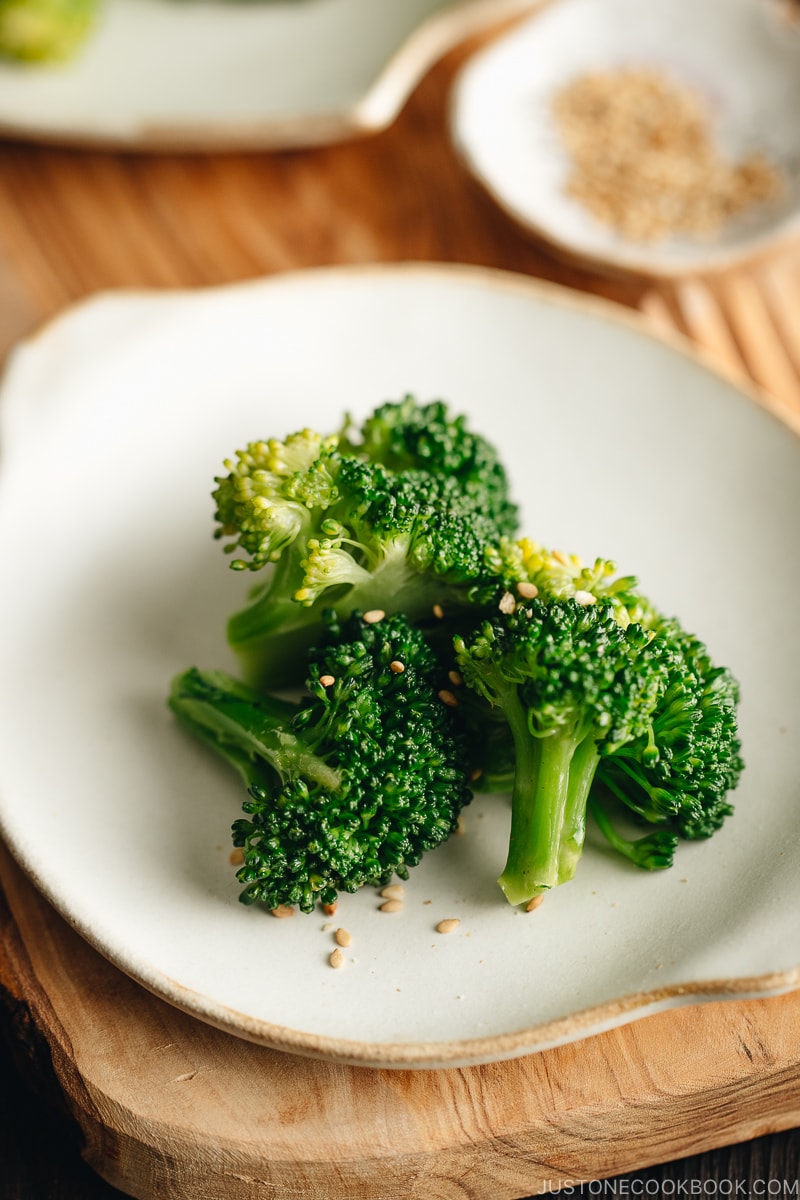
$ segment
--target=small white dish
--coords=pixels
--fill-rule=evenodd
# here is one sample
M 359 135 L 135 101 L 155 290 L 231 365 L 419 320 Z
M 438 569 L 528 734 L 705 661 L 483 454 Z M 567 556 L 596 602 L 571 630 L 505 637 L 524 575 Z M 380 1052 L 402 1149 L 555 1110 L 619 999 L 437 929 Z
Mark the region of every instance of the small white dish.
M 560 254 L 602 271 L 666 278 L 727 268 L 755 259 L 800 232 L 800 45 L 797 39 L 776 37 L 761 0 L 554 0 L 542 12 L 503 35 L 467 62 L 454 87 L 451 120 L 452 138 L 468 169 L 503 210 L 527 233 L 545 241 Z M 760 151 L 781 169 L 786 182 L 780 196 L 749 209 L 707 237 L 674 236 L 652 243 L 628 240 L 590 214 L 564 190 L 570 165 L 552 115 L 553 97 L 569 82 L 589 71 L 649 67 L 691 89 L 707 100 L 716 144 L 729 161 Z
M 233 1034 L 281 1049 L 370 1066 L 428 1067 L 498 1060 L 559 1044 L 690 1001 L 771 994 L 800 986 L 800 842 L 798 766 L 800 639 L 792 614 L 800 584 L 800 443 L 777 419 L 683 350 L 650 335 L 642 319 L 612 305 L 506 274 L 464 267 L 402 266 L 314 271 L 216 291 L 104 295 L 67 313 L 13 353 L 0 400 L 3 458 L 0 474 L 0 552 L 6 565 L 0 599 L 0 829 L 21 865 L 71 924 L 116 965 L 170 1003 Z M 342 898 L 335 920 L 354 936 L 344 970 L 331 970 L 332 931 L 322 913 L 282 920 L 240 905 L 228 838 L 244 797 L 237 776 L 181 731 L 165 704 L 170 678 L 190 665 L 236 669 L 224 638 L 225 621 L 248 587 L 214 542 L 211 488 L 224 458 L 247 441 L 310 425 L 326 431 L 405 391 L 446 399 L 498 443 L 523 506 L 523 526 L 547 545 L 615 557 L 622 572 L 638 571 L 645 590 L 701 634 L 741 681 L 745 774 L 735 795 L 736 813 L 710 843 L 684 844 L 672 870 L 649 875 L 592 843 L 573 880 L 530 916 L 507 905 L 495 882 L 506 856 L 509 805 L 504 797 L 476 799 L 465 813 L 466 832 L 427 856 L 406 883 L 403 912 L 386 915 L 372 889 Z M 461 918 L 457 932 L 443 937 L 433 927 L 448 916 Z
M 530 0 L 184 0 L 105 0 L 98 24 L 74 59 L 64 64 L 41 66 L 0 65 L 0 134 L 70 144 L 171 151 L 198 151 L 288 148 L 344 140 L 380 130 L 391 123 L 418 80 L 437 58 L 469 34 L 531 8 Z

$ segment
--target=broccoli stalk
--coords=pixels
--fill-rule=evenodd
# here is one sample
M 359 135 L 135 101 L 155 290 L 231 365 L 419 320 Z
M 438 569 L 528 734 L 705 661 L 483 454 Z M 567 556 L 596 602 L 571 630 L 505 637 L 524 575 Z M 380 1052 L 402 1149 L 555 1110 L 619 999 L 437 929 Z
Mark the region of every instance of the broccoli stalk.
M 506 695 L 501 702 L 508 717 L 517 758 L 508 859 L 498 882 L 511 905 L 524 903 L 541 892 L 571 879 L 582 854 L 585 834 L 587 798 L 599 760 L 594 727 L 572 728 L 541 736 L 532 736 L 526 709 L 514 696 Z
M 169 704 L 193 734 L 210 746 L 237 770 L 248 787 L 264 788 L 274 783 L 278 767 L 289 776 L 301 775 L 327 787 L 338 787 L 341 781 L 339 774 L 290 731 L 298 710 L 297 704 L 255 691 L 222 671 L 190 669 L 173 680 Z
M 492 448 L 438 403 L 422 406 L 408 399 L 396 405 L 385 405 L 366 421 L 356 446 L 354 429 L 326 438 L 308 429 L 282 440 L 252 443 L 225 464 L 229 473 L 216 479 L 216 537 L 232 539 L 225 548 L 246 552 L 231 563 L 235 569 L 257 571 L 272 563 L 272 576 L 228 622 L 228 638 L 249 681 L 271 689 L 300 682 L 296 672 L 305 652 L 322 633 L 322 610 L 332 606 L 341 617 L 355 609 L 405 613 L 413 622 L 429 620 L 436 605 L 449 614 L 472 606 L 478 589 L 491 577 L 487 548 L 512 530 L 517 511 L 508 499 L 505 476 Z
M 246 784 L 245 817 L 233 823 L 234 844 L 244 850 L 244 864 L 238 873 L 243 903 L 263 902 L 270 908 L 294 904 L 309 912 L 316 902 L 334 904 L 338 893 L 387 882 L 395 873 L 404 879 L 423 854 L 454 832 L 461 809 L 472 798 L 466 783 L 468 764 L 466 744 L 455 715 L 439 698 L 444 670 L 422 634 L 399 615 L 372 624 L 356 613 L 343 623 L 328 611 L 324 643 L 309 653 L 307 695 L 298 705 L 267 696 L 220 672 L 191 669 L 174 679 L 169 705 L 189 730 L 236 768 Z
M 583 851 L 588 798 L 601 757 L 646 732 L 652 712 L 665 685 L 665 666 L 660 648 L 637 623 L 623 628 L 615 618 L 612 601 L 583 604 L 574 598 L 547 602 L 537 599 L 482 624 L 472 636 L 454 638 L 457 665 L 468 685 L 505 713 L 515 750 L 511 829 L 507 862 L 498 882 L 511 905 L 523 904 L 572 878 Z
M 647 870 L 667 869 L 673 865 L 674 855 L 678 842 L 678 836 L 669 829 L 659 829 L 636 839 L 625 838 L 614 825 L 597 794 L 597 783 L 589 796 L 588 810 L 609 845 L 635 865 Z

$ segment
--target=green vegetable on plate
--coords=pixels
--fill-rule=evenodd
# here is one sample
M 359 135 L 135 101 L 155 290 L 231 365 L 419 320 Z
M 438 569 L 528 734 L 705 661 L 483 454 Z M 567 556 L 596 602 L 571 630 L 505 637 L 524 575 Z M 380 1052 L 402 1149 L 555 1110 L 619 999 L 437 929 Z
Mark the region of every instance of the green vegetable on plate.
M 100 0 L 0 0 L 0 57 L 26 63 L 43 63 L 63 61 L 72 58 L 94 26 L 100 10 Z
M 316 902 L 333 905 L 339 892 L 352 892 L 365 885 L 387 883 L 395 874 L 404 879 L 424 852 L 442 843 L 455 829 L 461 809 L 472 798 L 467 783 L 467 747 L 454 711 L 438 698 L 446 680 L 440 663 L 423 636 L 402 615 L 354 614 L 341 624 L 329 611 L 322 645 L 309 654 L 307 694 L 297 705 L 259 692 L 220 672 L 191 669 L 174 680 L 169 704 L 186 726 L 236 768 L 246 784 L 245 815 L 234 824 L 234 844 L 243 849 L 244 861 L 238 873 L 244 903 L 259 901 L 271 909 L 294 904 L 309 912 Z
M 410 397 L 378 407 L 359 427 L 347 419 L 338 433 L 325 435 L 306 429 L 285 438 L 250 442 L 215 480 L 216 528 L 239 571 L 265 571 L 266 579 L 227 623 L 227 640 L 238 656 L 246 683 L 216 671 L 189 670 L 174 681 L 169 704 L 188 728 L 238 770 L 247 787 L 245 815 L 233 825 L 235 845 L 243 850 L 241 899 L 269 906 L 332 904 L 338 894 L 406 875 L 424 853 L 448 839 L 474 789 L 511 792 L 511 824 L 507 858 L 498 882 L 509 903 L 534 908 L 545 894 L 575 878 L 590 821 L 624 860 L 650 871 L 670 868 L 680 841 L 709 838 L 733 811 L 729 797 L 743 769 L 737 719 L 739 688 L 730 670 L 714 663 L 704 642 L 653 606 L 632 575 L 618 576 L 614 562 L 600 557 L 590 564 L 519 535 L 507 474 L 493 445 L 440 401 L 423 404 Z M 274 695 L 305 680 L 306 695 L 296 704 Z

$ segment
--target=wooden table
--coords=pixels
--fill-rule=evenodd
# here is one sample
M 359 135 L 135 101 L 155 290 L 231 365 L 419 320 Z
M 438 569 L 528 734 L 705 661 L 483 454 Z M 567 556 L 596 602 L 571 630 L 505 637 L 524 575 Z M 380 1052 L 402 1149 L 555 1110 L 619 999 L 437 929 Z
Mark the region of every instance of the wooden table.
M 527 242 L 469 182 L 446 139 L 446 110 L 449 85 L 469 46 L 452 53 L 427 76 L 391 130 L 363 142 L 305 152 L 203 157 L 119 155 L 7 144 L 0 147 L 0 353 L 71 302 L 106 288 L 164 288 L 215 285 L 305 266 L 372 261 L 429 260 L 466 262 L 515 270 L 607 296 L 631 307 L 640 303 L 643 285 L 600 278 L 563 265 Z M 726 1180 L 717 1194 L 748 1195 L 741 1185 L 765 1180 L 777 1196 L 784 1180 L 797 1179 L 799 1135 L 774 1133 L 800 1125 L 800 995 L 744 1004 L 681 1011 L 682 1034 L 702 1038 L 696 1057 L 719 1068 L 713 1111 L 702 1105 L 702 1090 L 675 1088 L 675 1136 L 671 1136 L 669 1089 L 651 1078 L 650 1106 L 637 1109 L 638 1139 L 633 1157 L 597 1153 L 613 1131 L 600 1119 L 627 1104 L 624 1094 L 604 1096 L 593 1121 L 591 1103 L 580 1108 L 587 1160 L 604 1176 L 758 1136 L 760 1142 L 626 1177 L 631 1194 L 691 1194 L 685 1181 Z M 0 980 L 10 1052 L 0 1101 L 10 1110 L 0 1127 L 0 1177 L 8 1199 L 95 1200 L 120 1195 L 80 1163 L 80 1133 L 64 1106 L 55 1048 L 45 1040 L 47 1021 L 31 1002 L 25 978 L 26 946 L 35 961 L 34 937 L 45 935 L 66 946 L 71 933 L 43 911 L 29 884 L 7 867 Z M 444 1197 L 507 1197 L 540 1190 L 581 1174 L 580 1140 L 572 1128 L 573 1158 L 536 1161 L 532 1151 L 515 1175 L 513 1141 L 505 1150 L 511 1167 L 497 1190 L 455 1172 L 428 1194 Z M 574 1118 L 566 1081 L 551 1080 L 554 1121 Z M 623 1038 L 594 1044 L 592 1052 L 610 1060 L 630 1053 Z M 647 1076 L 646 1063 L 628 1061 L 624 1070 Z M 548 1059 L 535 1055 L 537 1078 L 548 1071 Z M 642 1022 L 641 1054 L 654 1027 Z M 503 1156 L 502 1140 L 493 1139 L 492 1153 Z M 670 1019 L 665 1018 L 661 1036 L 670 1041 Z M 681 1051 L 692 1055 L 690 1039 Z

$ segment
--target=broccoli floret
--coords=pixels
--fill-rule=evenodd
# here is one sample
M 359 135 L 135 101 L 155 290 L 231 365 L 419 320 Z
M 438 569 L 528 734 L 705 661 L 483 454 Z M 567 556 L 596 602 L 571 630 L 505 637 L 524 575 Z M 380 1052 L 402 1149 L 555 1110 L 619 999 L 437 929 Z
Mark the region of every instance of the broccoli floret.
M 488 622 L 476 637 L 455 640 L 459 665 L 475 692 L 490 699 L 496 710 L 483 713 L 474 695 L 461 705 L 461 716 L 470 729 L 470 742 L 480 790 L 512 790 L 512 844 L 502 885 L 510 897 L 518 894 L 525 859 L 525 837 L 533 836 L 522 818 L 539 799 L 520 801 L 521 790 L 531 797 L 530 780 L 520 782 L 520 770 L 533 774 L 553 805 L 558 804 L 558 786 L 567 786 L 566 814 L 583 793 L 587 811 L 612 847 L 636 865 L 651 871 L 671 867 L 679 840 L 711 837 L 734 810 L 729 799 L 743 768 L 737 722 L 738 686 L 729 669 L 714 665 L 704 644 L 673 619 L 664 618 L 637 589 L 635 578 L 613 579 L 613 565 L 600 559 L 589 569 L 573 556 L 552 555 L 528 543 L 505 543 L 502 576 L 509 588 L 513 578 L 538 579 L 537 598 L 517 601 L 509 591 L 504 598 L 517 611 L 504 625 Z M 563 716 L 577 703 L 586 716 L 588 710 L 580 689 L 587 689 L 592 706 L 597 702 L 595 672 L 615 662 L 626 669 L 616 678 L 617 699 L 625 701 L 624 688 L 632 677 L 646 703 L 636 702 L 633 719 L 607 710 L 608 732 L 593 730 L 588 743 L 580 742 L 569 763 L 567 783 L 546 775 L 568 725 Z M 623 657 L 591 664 L 598 651 L 592 641 L 603 629 L 585 628 L 578 643 L 569 622 L 561 632 L 521 622 L 520 610 L 540 620 L 545 611 L 553 617 L 565 603 L 581 606 L 586 614 L 604 614 L 604 628 L 610 620 L 633 639 L 630 677 Z M 573 844 L 573 862 L 562 846 L 571 829 L 568 824 L 547 826 L 544 839 L 562 839 L 561 864 L 554 882 L 567 881 L 581 850 Z M 556 739 L 534 758 L 526 744 L 518 700 L 528 719 L 529 738 Z M 622 814 L 649 828 L 640 838 L 626 838 L 613 821 Z M 505 712 L 512 737 L 497 723 L 497 709 Z M 516 683 L 517 697 L 497 680 Z M 525 571 L 520 570 L 522 547 L 527 548 Z M 625 651 L 617 633 L 611 645 Z M 537 817 L 533 833 L 543 837 Z M 554 885 L 552 873 L 540 889 Z M 624 736 L 612 728 L 621 724 Z
M 42 62 L 64 60 L 71 57 L 85 38 L 95 21 L 100 5 L 100 0 L 0 0 L 0 57 L 26 62 Z
M 702 640 L 684 630 L 676 619 L 662 617 L 651 609 L 647 624 L 655 638 L 670 649 L 667 685 L 647 733 L 629 742 L 601 764 L 597 781 L 644 822 L 660 827 L 682 839 L 692 840 L 711 837 L 734 810 L 727 796 L 736 786 L 743 768 L 737 718 L 739 687 L 729 668 L 715 666 Z
M 545 601 L 535 598 L 482 623 L 474 634 L 454 638 L 457 665 L 467 684 L 505 714 L 514 744 L 515 768 L 512 795 L 512 817 L 508 859 L 499 882 L 510 904 L 521 904 L 572 878 L 583 850 L 588 795 L 601 757 L 647 732 L 654 708 L 665 686 L 666 670 L 661 644 L 634 622 L 624 627 L 616 620 L 611 600 L 583 604 L 574 598 Z
M 489 551 L 488 559 L 491 569 L 513 596 L 536 596 L 548 600 L 560 600 L 577 597 L 582 603 L 593 603 L 596 599 L 611 602 L 617 622 L 625 626 L 632 622 L 642 623 L 650 610 L 638 591 L 638 580 L 634 575 L 618 576 L 616 564 L 610 559 L 598 558 L 589 566 L 577 555 L 549 549 L 526 537 L 516 540 L 506 537 Z
M 273 563 L 271 577 L 228 622 L 228 640 L 238 655 L 248 681 L 273 689 L 297 682 L 297 665 L 320 634 L 322 609 L 332 605 L 341 616 L 354 609 L 404 613 L 414 622 L 430 618 L 433 610 L 451 612 L 471 606 L 482 583 L 492 576 L 486 549 L 503 536 L 515 511 L 507 500 L 497 467 L 484 488 L 478 474 L 483 461 L 497 462 L 484 441 L 466 433 L 460 420 L 451 421 L 452 455 L 446 454 L 445 423 L 442 406 L 419 407 L 408 401 L 394 407 L 401 416 L 391 428 L 397 433 L 415 423 L 418 449 L 426 419 L 430 419 L 432 452 L 406 456 L 401 462 L 429 462 L 436 471 L 412 465 L 395 470 L 390 463 L 399 460 L 386 450 L 387 463 L 367 457 L 377 427 L 387 426 L 390 405 L 365 424 L 366 444 L 356 454 L 351 444 L 353 433 L 325 438 L 307 429 L 282 441 L 254 442 L 225 465 L 229 473 L 216 479 L 216 537 L 232 539 L 225 550 L 246 552 L 231 563 L 235 569 L 254 571 Z
M 444 670 L 420 631 L 399 614 L 371 624 L 356 612 L 342 623 L 329 611 L 324 643 L 309 653 L 308 694 L 298 705 L 270 698 L 220 672 L 191 669 L 175 679 L 169 704 L 182 721 L 240 772 L 248 788 L 244 817 L 233 824 L 234 844 L 244 851 L 244 863 L 238 873 L 244 903 L 262 902 L 270 908 L 291 904 L 310 912 L 316 902 L 333 904 L 338 893 L 387 882 L 395 874 L 405 879 L 424 853 L 444 841 L 455 829 L 461 808 L 469 801 L 466 744 L 454 711 L 439 699 Z
M 346 422 L 339 448 L 365 455 L 370 461 L 381 463 L 394 472 L 423 470 L 431 474 L 456 480 L 464 493 L 475 498 L 501 534 L 512 535 L 517 527 L 518 509 L 509 497 L 507 475 L 494 446 L 483 437 L 469 430 L 464 415 L 453 415 L 446 404 L 440 400 L 421 405 L 410 395 L 400 402 L 384 404 L 375 410 L 358 430 Z

